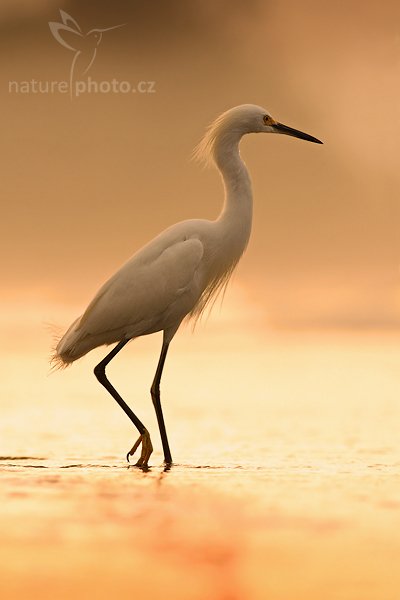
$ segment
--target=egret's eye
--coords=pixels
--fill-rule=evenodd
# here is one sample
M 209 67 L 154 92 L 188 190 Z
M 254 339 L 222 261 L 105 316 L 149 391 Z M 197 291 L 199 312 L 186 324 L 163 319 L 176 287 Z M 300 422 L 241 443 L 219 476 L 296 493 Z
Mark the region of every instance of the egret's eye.
M 269 125 L 271 124 L 271 117 L 268 115 L 264 115 L 263 119 L 264 123 L 264 124 Z

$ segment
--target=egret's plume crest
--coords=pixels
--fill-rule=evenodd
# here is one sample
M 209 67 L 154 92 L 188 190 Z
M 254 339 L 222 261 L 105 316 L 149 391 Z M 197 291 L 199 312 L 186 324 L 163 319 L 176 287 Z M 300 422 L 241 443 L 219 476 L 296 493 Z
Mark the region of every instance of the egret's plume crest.
M 193 154 L 194 159 L 206 165 L 210 164 L 214 158 L 215 147 L 217 140 L 221 140 L 228 134 L 232 135 L 233 125 L 237 117 L 237 110 L 233 109 L 229 109 L 214 120 L 207 128 L 203 137 L 195 148 Z
M 245 104 L 229 109 L 216 118 L 208 127 L 203 137 L 195 148 L 192 156 L 201 163 L 208 164 L 215 158 L 216 144 L 223 146 L 225 141 L 227 142 L 236 136 L 238 141 L 243 134 L 248 133 L 252 130 L 251 122 L 254 120 L 254 116 L 258 114 L 264 114 L 265 110 L 257 105 L 249 104 Z

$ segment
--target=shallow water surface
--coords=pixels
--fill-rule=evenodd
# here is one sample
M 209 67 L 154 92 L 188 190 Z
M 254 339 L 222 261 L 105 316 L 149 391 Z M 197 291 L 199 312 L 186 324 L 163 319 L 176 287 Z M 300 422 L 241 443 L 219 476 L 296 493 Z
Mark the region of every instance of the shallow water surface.
M 151 380 L 154 357 L 129 351 L 110 371 L 110 377 L 151 430 L 155 450 L 148 473 L 126 464 L 124 455 L 136 437 L 126 418 L 94 381 L 88 359 L 70 370 L 47 377 L 38 358 L 5 356 L 6 375 L 3 388 L 0 457 L 1 497 L 0 598 L 133 598 L 199 600 L 306 600 L 398 600 L 400 591 L 399 561 L 400 555 L 400 455 L 398 433 L 400 418 L 400 352 L 397 338 L 364 336 L 318 338 L 302 335 L 277 338 L 254 348 L 245 357 L 237 352 L 174 354 L 163 382 L 163 403 L 175 464 L 169 471 L 164 471 L 155 420 L 145 383 Z

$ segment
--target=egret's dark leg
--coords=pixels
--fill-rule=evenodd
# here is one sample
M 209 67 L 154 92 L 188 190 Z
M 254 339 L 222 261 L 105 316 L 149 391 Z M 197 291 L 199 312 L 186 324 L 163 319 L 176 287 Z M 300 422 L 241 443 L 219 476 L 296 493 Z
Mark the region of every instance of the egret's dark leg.
M 151 394 L 156 414 L 161 437 L 164 455 L 164 460 L 167 465 L 172 464 L 172 459 L 167 437 L 165 425 L 161 406 L 160 395 L 160 382 L 165 361 L 169 345 L 169 343 L 163 343 L 161 353 L 153 382 L 151 388 Z
M 116 345 L 113 349 L 94 369 L 95 376 L 117 402 L 137 428 L 140 434 L 139 438 L 127 456 L 129 462 L 129 455 L 133 453 L 142 442 L 142 453 L 137 463 L 137 466 L 146 466 L 152 451 L 152 447 L 150 437 L 148 432 L 143 424 L 125 402 L 108 380 L 106 376 L 105 369 L 108 364 L 127 343 L 130 340 L 123 340 Z

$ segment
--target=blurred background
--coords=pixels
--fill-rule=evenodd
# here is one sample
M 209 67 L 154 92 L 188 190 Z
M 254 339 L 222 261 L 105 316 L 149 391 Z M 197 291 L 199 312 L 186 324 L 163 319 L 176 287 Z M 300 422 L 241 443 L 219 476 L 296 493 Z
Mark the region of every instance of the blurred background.
M 399 82 L 400 8 L 397 2 L 351 2 L 341 6 L 317 0 L 270 2 L 256 0 L 211 2 L 202 0 L 137 2 L 65 1 L 62 8 L 83 30 L 125 25 L 104 33 L 88 77 L 95 81 L 155 82 L 152 93 L 86 93 L 71 99 L 69 93 L 16 92 L 8 83 L 68 81 L 74 52 L 55 40 L 47 23 L 61 21 L 59 2 L 48 0 L 2 1 L 0 11 L 2 136 L 1 140 L 2 188 L 1 250 L 3 258 L 0 303 L 3 346 L 37 345 L 38 335 L 45 345 L 44 322 L 54 322 L 63 327 L 83 309 L 99 286 L 133 252 L 162 229 L 179 220 L 194 217 L 216 218 L 222 203 L 222 188 L 217 172 L 204 170 L 191 160 L 191 151 L 212 119 L 227 108 L 242 103 L 262 104 L 280 121 L 324 140 L 322 148 L 283 136 L 250 136 L 242 141 L 242 154 L 253 177 L 256 220 L 249 248 L 240 265 L 221 314 L 225 328 L 265 330 L 302 328 L 397 329 L 400 324 L 399 258 L 400 176 L 398 165 L 400 130 Z M 78 37 L 71 33 L 68 44 Z
M 400 4 L 394 0 L 338 3 L 316 0 L 179 0 L 95 0 L 2 0 L 0 4 L 1 202 L 0 360 L 2 371 L 0 407 L 0 531 L 0 597 L 9 599 L 136 598 L 189 600 L 280 600 L 297 599 L 398 600 L 399 513 L 400 329 L 399 149 L 400 131 Z M 170 351 L 162 382 L 163 407 L 175 465 L 169 473 L 163 473 L 161 447 L 149 391 L 161 343 L 160 334 L 135 341 L 110 365 L 111 380 L 151 432 L 155 449 L 149 474 L 127 466 L 124 457 L 136 437 L 127 418 L 95 380 L 91 369 L 107 352 L 97 348 L 68 370 L 48 377 L 52 334 L 68 326 L 82 312 L 101 284 L 142 245 L 172 223 L 191 217 L 216 218 L 222 205 L 223 191 L 218 173 L 192 162 L 191 154 L 209 122 L 226 109 L 243 102 L 263 105 L 277 120 L 323 140 L 323 147 L 284 136 L 246 136 L 240 147 L 252 177 L 254 192 L 254 226 L 250 243 L 220 308 L 192 336 L 190 326 L 177 334 Z M 79 95 L 68 92 L 73 64 L 73 80 L 98 83 Z M 129 93 L 111 91 L 112 82 L 128 82 Z

